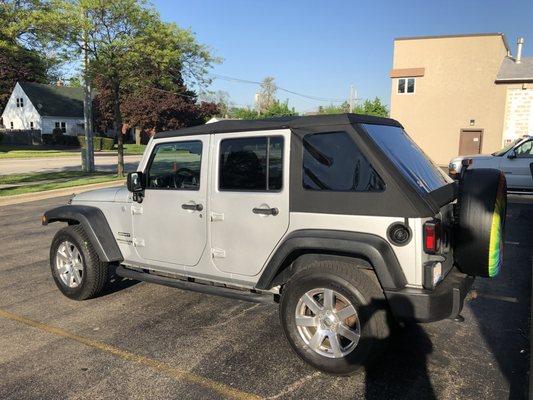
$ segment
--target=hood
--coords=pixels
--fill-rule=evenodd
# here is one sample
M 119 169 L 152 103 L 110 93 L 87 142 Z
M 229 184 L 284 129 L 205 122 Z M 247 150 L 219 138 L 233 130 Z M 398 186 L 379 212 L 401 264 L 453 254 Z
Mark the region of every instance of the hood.
M 113 202 L 117 200 L 117 194 L 125 190 L 127 193 L 127 188 L 120 186 L 118 187 L 114 187 L 98 189 L 85 192 L 78 194 L 73 198 L 73 202 L 81 201 L 86 202 L 86 201 L 93 202 Z
M 461 161 L 465 159 L 480 160 L 490 159 L 494 157 L 495 156 L 483 154 L 476 154 L 474 155 L 468 155 L 456 157 L 451 160 L 450 163 L 456 162 L 457 161 Z

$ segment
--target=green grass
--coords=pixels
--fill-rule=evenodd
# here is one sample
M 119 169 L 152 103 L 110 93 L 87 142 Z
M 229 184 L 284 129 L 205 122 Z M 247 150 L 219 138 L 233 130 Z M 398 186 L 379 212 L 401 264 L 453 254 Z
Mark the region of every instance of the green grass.
M 0 189 L 0 197 L 26 193 L 39 192 L 49 190 L 106 182 L 117 180 L 117 184 L 120 179 L 116 174 L 96 173 L 86 173 L 78 171 L 69 171 L 67 172 L 27 174 L 15 174 L 0 176 L 0 184 L 24 184 L 23 186 Z
M 127 155 L 142 155 L 146 147 L 146 145 L 128 144 L 124 144 L 124 154 Z
M 0 159 L 19 158 L 51 157 L 60 157 L 67 156 L 80 157 L 79 151 L 68 151 L 56 149 L 50 149 L 44 150 L 39 148 L 35 146 L 16 146 L 0 145 Z

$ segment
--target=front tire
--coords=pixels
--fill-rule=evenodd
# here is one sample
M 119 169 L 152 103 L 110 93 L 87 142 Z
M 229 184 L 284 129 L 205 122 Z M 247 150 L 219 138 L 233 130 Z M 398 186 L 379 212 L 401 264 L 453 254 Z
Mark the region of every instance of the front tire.
M 357 371 L 360 367 L 369 363 L 383 351 L 390 335 L 388 307 L 381 288 L 373 271 L 363 269 L 353 264 L 334 261 L 319 261 L 305 267 L 295 274 L 283 289 L 280 305 L 280 317 L 285 334 L 291 345 L 299 357 L 316 368 L 327 373 L 338 375 L 348 375 Z
M 98 296 L 103 290 L 108 280 L 109 275 L 108 264 L 100 261 L 96 251 L 89 240 L 87 235 L 80 225 L 73 225 L 60 229 L 56 234 L 53 239 L 50 251 L 50 264 L 53 278 L 57 286 L 64 295 L 75 300 L 84 300 Z

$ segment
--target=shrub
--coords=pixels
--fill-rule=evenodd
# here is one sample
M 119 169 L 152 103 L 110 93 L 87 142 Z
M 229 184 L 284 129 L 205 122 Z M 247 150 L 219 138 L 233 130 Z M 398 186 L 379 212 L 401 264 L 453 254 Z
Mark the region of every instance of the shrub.
M 101 140 L 101 149 L 104 150 L 112 150 L 114 146 L 114 139 L 112 138 L 102 137 Z
M 52 137 L 54 145 L 55 144 L 62 144 L 64 135 L 61 129 L 59 128 L 54 128 L 52 132 Z
M 1 133 L 0 131 L 0 143 L 1 143 L 4 137 L 4 133 Z
M 53 136 L 50 134 L 43 134 L 41 135 L 43 144 L 47 144 L 48 145 L 53 144 Z

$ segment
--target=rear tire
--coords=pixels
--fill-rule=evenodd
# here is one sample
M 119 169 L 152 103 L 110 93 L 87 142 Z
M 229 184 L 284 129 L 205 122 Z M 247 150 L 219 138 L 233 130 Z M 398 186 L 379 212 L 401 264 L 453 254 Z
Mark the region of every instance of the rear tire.
M 302 268 L 283 288 L 280 304 L 280 318 L 287 339 L 298 356 L 316 368 L 327 373 L 338 375 L 348 375 L 357 371 L 360 367 L 369 363 L 385 349 L 390 333 L 389 325 L 390 313 L 383 292 L 373 271 L 363 269 L 353 264 L 336 261 L 318 261 Z
M 57 286 L 64 295 L 75 300 L 84 300 L 98 296 L 104 289 L 108 280 L 109 274 L 108 264 L 100 261 L 98 256 L 86 233 L 80 225 L 72 225 L 59 230 L 56 234 L 53 239 L 50 251 L 50 264 L 53 278 Z

